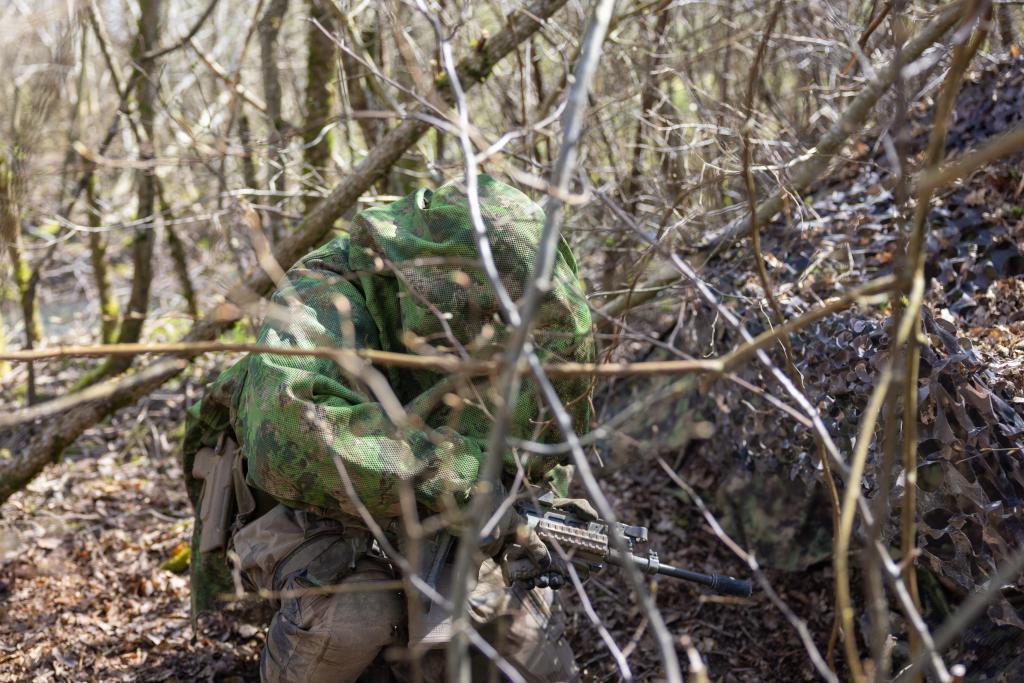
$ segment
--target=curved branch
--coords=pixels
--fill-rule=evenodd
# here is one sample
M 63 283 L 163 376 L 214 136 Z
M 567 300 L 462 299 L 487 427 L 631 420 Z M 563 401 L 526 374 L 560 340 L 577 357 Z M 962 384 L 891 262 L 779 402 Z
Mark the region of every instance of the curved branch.
M 140 57 L 141 61 L 156 59 L 181 48 L 188 44 L 195 36 L 202 26 L 212 13 L 219 1 L 220 0 L 211 0 L 201 15 L 185 36 L 173 44 L 164 48 L 157 48 L 144 53 Z

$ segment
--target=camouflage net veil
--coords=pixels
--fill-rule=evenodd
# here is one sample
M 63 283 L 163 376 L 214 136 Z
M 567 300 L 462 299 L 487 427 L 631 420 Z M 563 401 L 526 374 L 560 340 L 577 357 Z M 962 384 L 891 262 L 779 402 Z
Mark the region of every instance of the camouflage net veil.
M 223 374 L 194 409 L 186 437 L 186 458 L 230 423 L 247 457 L 249 483 L 282 501 L 326 515 L 357 512 L 345 492 L 333 458 L 340 456 L 361 500 L 374 515 L 398 514 L 399 480 L 411 481 L 419 503 L 436 510 L 445 495 L 463 503 L 476 479 L 492 422 L 493 378 L 455 380 L 434 372 L 381 368 L 397 397 L 423 428 L 395 427 L 372 392 L 341 371 L 334 361 L 323 358 L 253 354 Z M 287 273 L 287 283 L 274 294 L 272 311 L 260 331 L 258 343 L 281 348 L 348 347 L 411 353 L 455 353 L 474 360 L 499 355 L 510 332 L 501 320 L 495 294 L 479 263 L 464 185 L 453 181 L 433 192 L 424 188 L 394 203 L 359 213 L 348 236 L 341 236 L 306 256 Z M 522 193 L 487 176 L 479 177 L 479 195 L 485 227 L 502 280 L 513 300 L 521 297 L 535 264 L 544 217 L 542 209 Z M 595 356 L 590 317 L 572 253 L 564 242 L 559 249 L 551 290 L 544 296 L 536 321 L 533 343 L 543 362 L 591 362 Z M 543 441 L 558 439 L 558 428 L 546 413 L 535 385 L 526 381 L 514 410 L 510 434 L 515 437 Z M 555 380 L 554 386 L 580 429 L 589 420 L 591 381 L 588 377 Z M 565 474 L 551 457 L 525 456 L 525 466 L 532 480 L 564 485 Z M 506 454 L 506 467 L 515 466 L 511 454 Z

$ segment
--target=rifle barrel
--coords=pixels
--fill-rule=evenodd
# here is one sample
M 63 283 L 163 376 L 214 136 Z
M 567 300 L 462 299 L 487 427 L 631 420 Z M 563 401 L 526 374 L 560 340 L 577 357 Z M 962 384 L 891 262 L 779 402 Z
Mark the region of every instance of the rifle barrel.
M 658 563 L 652 567 L 652 558 L 628 554 L 629 560 L 639 568 L 649 573 L 652 568 L 656 568 L 656 573 L 705 585 L 720 594 L 741 597 L 749 597 L 752 593 L 753 587 L 750 581 L 739 579 L 725 575 L 707 574 L 692 571 L 665 564 Z M 610 564 L 622 565 L 620 553 L 614 550 L 609 553 L 608 560 Z
M 752 593 L 752 582 L 724 575 L 710 574 L 705 574 L 675 567 L 670 565 L 660 565 L 657 573 L 698 583 L 708 586 L 714 591 L 721 594 L 742 597 L 749 597 Z

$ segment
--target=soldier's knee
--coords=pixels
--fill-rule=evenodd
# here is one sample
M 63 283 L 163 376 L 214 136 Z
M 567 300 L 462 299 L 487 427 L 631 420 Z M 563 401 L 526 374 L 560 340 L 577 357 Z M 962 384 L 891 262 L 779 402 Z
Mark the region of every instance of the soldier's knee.
M 286 599 L 271 623 L 261 661 L 261 678 L 264 683 L 333 682 L 342 683 L 355 680 L 374 660 L 382 649 L 397 642 L 403 618 L 401 596 L 393 591 L 374 590 L 326 594 L 314 590 L 299 597 Z M 286 591 L 306 588 L 300 578 L 287 581 Z M 369 576 L 361 575 L 342 582 L 349 585 L 377 579 Z

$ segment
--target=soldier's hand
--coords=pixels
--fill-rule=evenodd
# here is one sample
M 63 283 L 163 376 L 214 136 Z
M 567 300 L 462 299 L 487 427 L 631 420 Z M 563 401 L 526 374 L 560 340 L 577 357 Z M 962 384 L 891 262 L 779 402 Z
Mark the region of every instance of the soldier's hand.
M 523 526 L 517 533 L 516 540 L 506 546 L 500 557 L 500 565 L 504 579 L 509 586 L 517 584 L 529 589 L 534 587 L 559 589 L 566 583 L 564 572 L 560 570 L 561 563 L 534 531 Z
M 594 521 L 600 519 L 596 510 L 588 500 L 583 498 L 554 498 L 551 502 L 551 508 L 572 514 L 579 519 L 586 521 Z
M 479 541 L 481 551 L 488 557 L 497 558 L 509 543 L 514 541 L 520 528 L 525 526 L 526 520 L 517 512 L 513 506 L 505 506 L 501 516 L 486 535 L 482 536 Z M 492 509 L 485 515 L 485 519 L 490 520 L 501 509 L 506 496 L 503 486 L 498 491 L 492 498 Z

